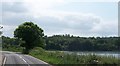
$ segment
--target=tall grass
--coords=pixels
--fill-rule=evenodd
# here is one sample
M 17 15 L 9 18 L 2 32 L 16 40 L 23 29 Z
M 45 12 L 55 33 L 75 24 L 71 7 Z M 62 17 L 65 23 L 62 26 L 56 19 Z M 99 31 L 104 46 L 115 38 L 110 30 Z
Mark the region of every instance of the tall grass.
M 30 51 L 30 55 L 31 55 L 37 58 L 42 60 L 51 64 L 114 64 L 114 65 L 118 64 L 118 61 L 120 61 L 120 59 L 113 57 L 106 57 L 94 55 L 89 55 L 91 54 L 87 55 L 77 55 L 73 53 L 74 54 L 67 54 L 63 52 L 58 51 L 52 52 L 48 52 L 44 50 L 41 48 L 37 48 L 39 47 L 35 48 L 34 49 Z

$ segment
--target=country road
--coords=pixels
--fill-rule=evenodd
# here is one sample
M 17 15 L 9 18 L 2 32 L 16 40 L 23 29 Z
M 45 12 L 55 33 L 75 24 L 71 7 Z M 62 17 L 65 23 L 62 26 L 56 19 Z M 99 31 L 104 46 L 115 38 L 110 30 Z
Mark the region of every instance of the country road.
M 25 55 L 20 53 L 11 52 L 7 51 L 2 51 L 2 55 L 4 56 L 4 59 L 2 63 L 2 66 L 52 66 L 47 63 L 38 59 L 33 57 L 29 55 Z

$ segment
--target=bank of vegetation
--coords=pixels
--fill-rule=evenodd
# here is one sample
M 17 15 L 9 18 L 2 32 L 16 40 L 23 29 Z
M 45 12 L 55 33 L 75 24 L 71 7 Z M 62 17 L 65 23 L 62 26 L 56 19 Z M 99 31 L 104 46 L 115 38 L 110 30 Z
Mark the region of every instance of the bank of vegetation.
M 94 55 L 88 54 L 90 55 L 77 55 L 73 53 L 74 54 L 68 54 L 61 51 L 48 52 L 43 49 L 36 47 L 38 48 L 34 48 L 29 54 L 35 57 L 47 62 L 56 66 L 58 66 L 62 64 L 63 66 L 65 64 L 78 65 L 76 64 L 81 65 L 88 65 L 93 64 L 98 65 L 102 64 L 100 65 L 110 65 L 117 66 L 120 60 L 120 59 L 113 57 L 98 56 L 93 54 Z
M 47 50 L 52 50 L 67 51 L 119 51 L 120 46 L 119 42 L 120 44 L 119 38 L 117 37 L 79 37 L 67 35 L 55 35 L 53 36 L 48 37 L 46 36 L 44 37 L 45 45 L 43 48 Z M 3 49 L 5 49 L 10 48 L 12 49 L 15 50 L 13 49 L 15 47 L 14 46 L 18 47 L 24 42 L 16 38 L 13 38 L 2 36 L 2 45 Z M 13 47 L 13 48 L 11 48 L 12 47 Z
M 119 42 L 120 44 L 119 37 L 83 37 L 75 36 L 67 34 L 65 35 L 56 35 L 49 37 L 45 36 L 44 38 L 46 43 L 46 45 L 45 49 L 48 50 L 55 50 L 70 51 L 119 51 L 119 46 L 120 46 Z

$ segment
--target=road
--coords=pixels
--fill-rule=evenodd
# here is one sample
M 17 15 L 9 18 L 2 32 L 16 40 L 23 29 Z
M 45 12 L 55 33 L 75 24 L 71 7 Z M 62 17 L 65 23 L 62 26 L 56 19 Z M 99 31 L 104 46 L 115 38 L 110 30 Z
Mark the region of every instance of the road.
M 4 56 L 4 60 L 3 61 L 2 66 L 52 66 L 47 63 L 36 58 L 32 57 L 32 56 L 19 53 L 12 52 L 6 51 L 2 51 L 2 55 Z
M 0 66 L 1 66 L 3 57 L 2 58 L 2 53 L 0 51 Z

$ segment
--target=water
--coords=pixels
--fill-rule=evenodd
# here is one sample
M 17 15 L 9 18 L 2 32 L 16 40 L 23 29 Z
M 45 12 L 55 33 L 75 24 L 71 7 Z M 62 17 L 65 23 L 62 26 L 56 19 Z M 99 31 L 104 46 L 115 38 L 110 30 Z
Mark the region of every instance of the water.
M 120 58 L 120 52 L 110 52 L 106 51 L 102 52 L 74 52 L 68 51 L 64 51 L 65 53 L 69 53 L 70 54 L 74 53 L 78 55 L 89 55 L 89 54 L 93 55 L 94 54 L 100 56 L 107 56 L 111 57 Z

